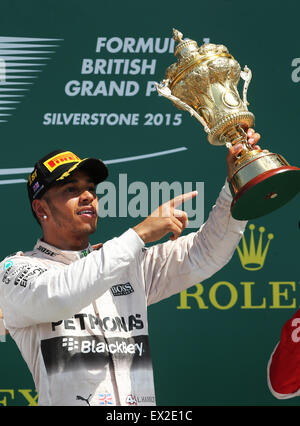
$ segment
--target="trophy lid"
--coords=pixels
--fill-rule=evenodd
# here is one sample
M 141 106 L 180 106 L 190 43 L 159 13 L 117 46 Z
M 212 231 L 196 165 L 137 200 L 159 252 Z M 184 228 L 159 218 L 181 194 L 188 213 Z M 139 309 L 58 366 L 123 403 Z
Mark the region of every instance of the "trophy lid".
M 177 57 L 179 56 L 179 58 L 185 56 L 190 53 L 196 53 L 198 50 L 198 46 L 196 41 L 189 39 L 182 40 L 183 35 L 181 32 L 176 29 L 173 28 L 173 39 L 178 42 L 178 44 L 175 49 L 174 55 Z
M 234 59 L 229 53 L 226 46 L 209 43 L 204 44 L 199 47 L 196 41 L 189 39 L 183 39 L 183 34 L 178 30 L 173 28 L 173 39 L 178 43 L 173 54 L 177 57 L 177 62 L 169 66 L 166 71 L 165 79 L 170 81 L 170 89 L 179 81 L 183 78 L 186 72 L 187 72 L 195 66 L 199 66 L 203 63 L 204 64 L 211 60 L 221 57 L 226 57 Z

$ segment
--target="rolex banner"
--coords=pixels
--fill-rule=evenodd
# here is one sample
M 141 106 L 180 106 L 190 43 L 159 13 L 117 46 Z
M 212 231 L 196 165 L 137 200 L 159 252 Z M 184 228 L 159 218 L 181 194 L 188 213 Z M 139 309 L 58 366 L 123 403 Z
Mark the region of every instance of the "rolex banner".
M 102 158 L 109 170 L 109 178 L 96 187 L 99 199 L 98 230 L 91 238 L 91 244 L 107 241 L 139 223 L 163 202 L 181 193 L 197 190 L 199 195 L 182 206 L 190 218 L 184 233 L 195 232 L 205 221 L 227 177 L 226 147 L 209 145 L 204 129 L 199 122 L 158 94 L 156 84 L 162 80 L 167 67 L 175 62 L 172 29 L 176 28 L 199 45 L 212 43 L 225 45 L 242 66 L 247 65 L 252 70 L 252 79 L 248 88 L 247 99 L 255 116 L 254 129 L 261 134 L 260 147 L 280 153 L 295 167 L 300 167 L 300 147 L 298 139 L 300 80 L 300 57 L 298 32 L 300 5 L 295 1 L 269 3 L 253 0 L 251 4 L 229 0 L 201 1 L 186 4 L 176 0 L 166 7 L 160 2 L 116 1 L 2 0 L 0 11 L 0 130 L 2 153 L 0 160 L 0 180 L 2 231 L 1 260 L 12 253 L 31 250 L 42 232 L 32 214 L 27 194 L 26 182 L 35 162 L 49 152 L 60 149 L 74 153 L 81 158 L 90 157 Z M 267 363 L 280 337 L 282 326 L 300 307 L 299 247 L 300 243 L 300 193 L 278 210 L 248 222 L 243 236 L 229 263 L 213 276 L 149 308 L 150 345 L 158 405 L 184 406 L 299 405 L 299 397 L 279 401 L 270 392 L 267 382 Z M 38 396 L 32 377 L 14 341 L 0 319 L 0 406 L 37 406 Z M 137 353 L 145 342 L 138 307 L 133 318 L 103 318 L 103 329 L 141 328 L 141 340 L 121 342 L 114 348 L 100 339 L 98 343 L 107 357 L 111 349 L 124 353 L 133 350 Z M 74 337 L 58 342 L 70 352 L 76 346 L 93 353 L 84 356 L 94 362 L 93 342 Z M 130 283 L 117 283 L 111 290 L 117 299 L 126 298 L 133 290 Z M 112 405 L 111 394 L 100 394 L 99 405 Z M 59 326 L 71 329 L 80 318 L 61 321 Z M 136 397 L 131 394 L 127 405 L 137 405 Z M 82 395 L 82 406 L 87 405 L 88 395 Z M 243 86 L 240 81 L 238 88 L 242 97 Z M 47 368 L 54 368 L 49 357 Z M 91 327 L 97 319 L 90 317 Z M 42 349 L 48 355 L 47 345 Z

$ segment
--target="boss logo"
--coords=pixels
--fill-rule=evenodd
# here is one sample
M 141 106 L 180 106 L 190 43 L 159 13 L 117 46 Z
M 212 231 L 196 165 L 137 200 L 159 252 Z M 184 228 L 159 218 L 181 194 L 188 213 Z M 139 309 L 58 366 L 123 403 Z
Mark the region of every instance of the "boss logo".
M 128 282 L 129 283 L 119 284 L 111 287 L 111 291 L 114 297 L 115 296 L 119 296 L 128 295 L 134 292 L 134 290 L 131 284 Z

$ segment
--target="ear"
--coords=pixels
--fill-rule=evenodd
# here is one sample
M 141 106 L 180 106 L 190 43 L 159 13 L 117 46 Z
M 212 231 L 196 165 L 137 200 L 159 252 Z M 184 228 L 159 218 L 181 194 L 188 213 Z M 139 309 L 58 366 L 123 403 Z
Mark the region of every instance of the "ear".
M 37 217 L 40 222 L 41 223 L 45 222 L 49 215 L 48 207 L 44 200 L 40 199 L 33 200 L 32 207 Z

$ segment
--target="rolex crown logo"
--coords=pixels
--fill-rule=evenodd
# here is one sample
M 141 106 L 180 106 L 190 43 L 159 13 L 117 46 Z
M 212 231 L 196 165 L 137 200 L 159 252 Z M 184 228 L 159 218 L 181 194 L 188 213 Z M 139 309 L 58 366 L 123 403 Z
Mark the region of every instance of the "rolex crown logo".
M 269 248 L 270 242 L 274 237 L 273 233 L 269 233 L 267 237 L 268 240 L 263 249 L 263 236 L 265 229 L 263 226 L 259 227 L 259 236 L 257 246 L 255 242 L 254 233 L 255 225 L 251 224 L 249 225 L 250 233 L 250 242 L 248 246 L 244 234 L 242 240 L 242 249 L 238 244 L 237 248 L 238 254 L 240 258 L 241 263 L 244 269 L 254 271 L 261 269 L 263 267 L 266 257 Z

